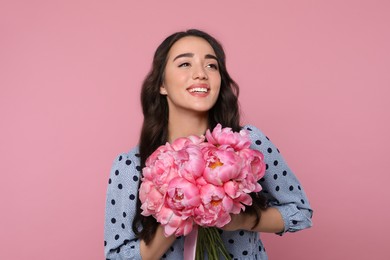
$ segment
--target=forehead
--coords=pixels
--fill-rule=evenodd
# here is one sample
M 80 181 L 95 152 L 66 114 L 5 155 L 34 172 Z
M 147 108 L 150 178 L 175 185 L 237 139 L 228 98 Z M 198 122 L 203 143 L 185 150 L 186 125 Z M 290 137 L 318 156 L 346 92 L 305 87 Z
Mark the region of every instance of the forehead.
M 215 55 L 215 53 L 213 49 L 209 43 L 204 39 L 199 37 L 191 36 L 187 36 L 182 38 L 173 44 L 168 54 L 169 58 L 173 57 L 173 58 L 177 55 L 185 53 L 189 53 L 198 54 L 203 56 L 207 54 L 211 54 Z

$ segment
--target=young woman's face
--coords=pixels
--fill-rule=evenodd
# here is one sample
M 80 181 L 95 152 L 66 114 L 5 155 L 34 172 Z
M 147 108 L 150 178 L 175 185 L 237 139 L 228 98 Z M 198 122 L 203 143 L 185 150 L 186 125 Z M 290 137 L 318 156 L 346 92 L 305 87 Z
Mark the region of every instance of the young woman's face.
M 211 109 L 215 104 L 219 94 L 221 82 L 221 78 L 214 50 L 208 42 L 201 37 L 187 36 L 177 41 L 171 48 L 168 55 L 163 84 L 160 88 L 160 93 L 167 96 L 168 104 L 170 113 L 175 112 L 197 112 L 204 113 Z

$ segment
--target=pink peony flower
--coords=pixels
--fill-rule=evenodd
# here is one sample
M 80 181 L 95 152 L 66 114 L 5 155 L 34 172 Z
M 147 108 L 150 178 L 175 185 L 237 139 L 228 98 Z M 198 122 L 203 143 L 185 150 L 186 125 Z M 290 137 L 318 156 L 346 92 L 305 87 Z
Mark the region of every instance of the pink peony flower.
M 208 184 L 201 187 L 200 192 L 202 203 L 195 211 L 194 221 L 198 224 L 202 226 L 214 226 L 221 227 L 227 224 L 231 220 L 230 213 L 233 206 L 233 200 L 227 196 L 223 188 L 223 187 L 216 186 L 211 184 Z
M 224 189 L 226 193 L 233 201 L 233 207 L 231 211 L 231 213 L 235 214 L 239 214 L 241 211 L 245 209 L 244 203 L 246 205 L 251 205 L 252 203 L 252 199 L 246 192 L 245 194 L 243 182 L 239 181 L 229 181 L 224 184 Z
M 261 187 L 257 180 L 264 176 L 265 168 L 264 158 L 261 152 L 250 149 L 250 140 L 247 131 L 234 132 L 229 128 L 224 128 L 219 124 L 211 131 L 207 130 L 205 137 L 190 136 L 186 138 L 179 138 L 170 144 L 166 143 L 150 155 L 145 164 L 139 195 L 142 205 L 142 214 L 146 216 L 152 215 L 164 228 L 164 232 L 166 236 L 174 234 L 177 236 L 186 235 L 192 230 L 194 224 L 210 227 L 222 227 L 231 221 L 230 214 L 239 214 L 247 206 L 252 204 L 252 199 L 249 193 L 261 191 Z
M 168 207 L 174 211 L 176 215 L 187 218 L 193 215 L 193 208 L 198 207 L 201 201 L 199 194 L 199 190 L 196 185 L 183 178 L 178 177 L 175 178 L 169 183 L 166 195 L 166 203 Z
M 231 149 L 222 149 L 221 147 L 217 148 L 203 149 L 206 166 L 204 170 L 203 176 L 206 181 L 213 184 L 218 186 L 222 186 L 226 182 L 232 179 L 236 178 L 240 175 L 240 171 L 243 163 L 241 158 L 237 155 L 235 151 Z
M 192 144 L 189 144 L 188 146 L 177 152 L 176 156 L 175 154 L 176 163 L 178 166 L 178 174 L 189 181 L 195 183 L 196 179 L 200 177 L 203 173 L 205 166 L 205 160 L 203 159 L 203 155 L 200 146 Z
M 184 235 L 188 235 L 191 231 L 193 226 L 193 222 L 192 218 L 183 219 L 175 214 L 173 210 L 167 207 L 162 207 L 159 213 L 156 217 L 156 220 L 163 225 L 164 229 L 164 233 L 167 237 L 173 234 L 177 236 Z
M 173 150 L 177 151 L 181 150 L 186 147 L 187 147 L 192 144 L 197 145 L 199 145 L 204 142 L 205 139 L 204 136 L 200 136 L 191 135 L 191 136 L 179 138 L 172 142 L 171 146 Z
M 246 149 L 242 149 L 244 150 L 239 151 L 239 155 L 243 160 L 244 164 L 242 170 L 243 175 L 245 175 L 244 182 L 243 190 L 247 193 L 254 192 L 258 192 L 262 189 L 258 181 L 264 176 L 265 172 L 265 168 L 264 157 L 262 153 L 256 150 Z
M 140 188 L 139 197 L 140 199 L 143 203 L 141 207 L 142 211 L 143 210 L 142 214 L 146 216 L 153 215 L 155 216 L 156 213 L 159 212 L 164 202 L 164 195 L 160 192 L 158 190 L 152 182 L 148 180 L 144 180 L 141 184 Z
M 175 152 L 168 143 L 166 146 L 161 146 L 149 157 L 145 163 L 145 167 L 143 169 L 143 180 L 146 179 L 152 181 L 156 186 L 159 191 L 164 194 L 169 182 L 174 178 L 178 176 L 178 167 L 174 159 L 174 154 Z
M 216 124 L 218 125 L 212 130 L 214 131 L 207 130 L 206 135 L 206 137 L 207 141 L 214 145 L 218 146 L 223 145 L 227 145 L 231 147 L 236 150 L 239 150 L 250 147 L 250 141 L 248 133 L 246 130 L 241 130 L 238 134 L 237 132 L 233 132 L 231 128 L 222 128 L 221 124 Z

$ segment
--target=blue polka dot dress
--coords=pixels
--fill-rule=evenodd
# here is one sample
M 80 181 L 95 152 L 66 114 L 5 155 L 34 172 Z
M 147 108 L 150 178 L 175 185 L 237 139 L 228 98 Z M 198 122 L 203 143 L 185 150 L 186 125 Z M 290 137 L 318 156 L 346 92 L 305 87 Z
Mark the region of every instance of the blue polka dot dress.
M 141 259 L 140 252 L 140 242 L 135 236 L 131 228 L 136 209 L 137 192 L 141 171 L 138 146 L 127 153 L 121 154 L 114 160 L 108 182 L 105 217 L 104 248 L 106 259 Z M 247 125 L 243 128 L 248 130 L 252 143 L 251 148 L 263 152 L 266 165 L 266 175 L 259 181 L 263 188 L 262 193 L 266 196 L 269 206 L 277 208 L 280 212 L 284 221 L 284 231 L 279 234 L 298 231 L 312 226 L 312 209 L 301 185 L 296 177 L 286 164 L 279 151 L 272 143 L 259 129 L 252 125 Z M 232 259 L 268 259 L 265 248 L 261 241 L 259 233 L 241 230 L 237 231 L 220 231 L 221 236 Z M 183 259 L 184 243 L 184 237 L 178 237 L 171 247 L 163 255 L 162 259 Z

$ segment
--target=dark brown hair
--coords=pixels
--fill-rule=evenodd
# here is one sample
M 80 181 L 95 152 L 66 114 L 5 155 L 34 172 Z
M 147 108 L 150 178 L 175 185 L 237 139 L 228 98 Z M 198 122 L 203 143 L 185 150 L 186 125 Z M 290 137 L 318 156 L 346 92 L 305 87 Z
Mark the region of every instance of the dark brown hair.
M 229 127 L 236 131 L 240 131 L 240 115 L 238 99 L 239 91 L 239 87 L 229 75 L 226 68 L 226 60 L 225 53 L 221 44 L 214 38 L 205 32 L 194 29 L 175 33 L 166 38 L 158 47 L 155 52 L 151 69 L 144 80 L 141 92 L 141 102 L 144 118 L 139 143 L 139 148 L 141 167 L 145 166 L 146 159 L 161 145 L 165 144 L 168 139 L 168 119 L 169 111 L 166 96 L 160 94 L 160 87 L 163 83 L 168 54 L 173 44 L 184 37 L 193 36 L 202 38 L 210 44 L 216 54 L 221 81 L 220 92 L 216 103 L 208 113 L 208 124 L 209 128 L 214 128 L 219 123 L 224 127 Z M 141 214 L 141 204 L 139 199 L 137 199 L 137 207 L 135 216 L 132 227 L 135 234 L 147 244 L 151 241 L 157 228 L 158 224 L 152 216 L 146 217 Z

